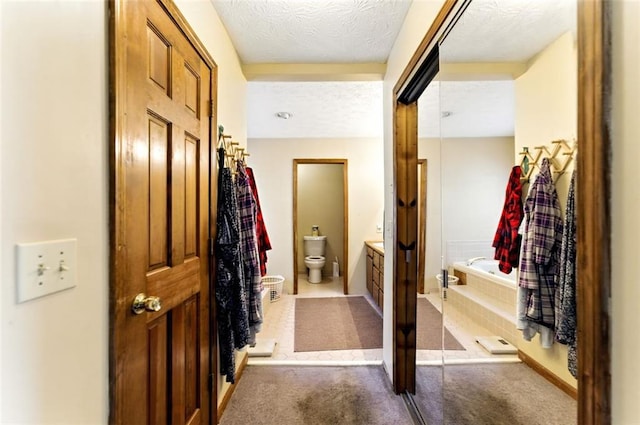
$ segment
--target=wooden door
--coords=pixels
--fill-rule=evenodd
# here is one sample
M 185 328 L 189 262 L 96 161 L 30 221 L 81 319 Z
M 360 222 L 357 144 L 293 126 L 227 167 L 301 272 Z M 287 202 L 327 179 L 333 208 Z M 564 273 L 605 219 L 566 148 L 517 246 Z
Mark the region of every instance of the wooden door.
M 135 1 L 113 0 L 111 6 L 110 47 L 111 118 L 113 142 L 111 157 L 111 220 L 112 242 L 110 324 L 110 422 L 114 424 L 208 424 L 215 415 L 215 392 L 210 381 L 215 362 L 214 324 L 210 322 L 210 281 L 208 241 L 212 237 L 215 181 L 211 183 L 210 153 L 215 67 L 174 5 L 168 1 Z M 159 298 L 162 307 L 156 312 L 151 297 L 147 308 L 136 314 L 132 309 L 132 301 L 139 294 Z

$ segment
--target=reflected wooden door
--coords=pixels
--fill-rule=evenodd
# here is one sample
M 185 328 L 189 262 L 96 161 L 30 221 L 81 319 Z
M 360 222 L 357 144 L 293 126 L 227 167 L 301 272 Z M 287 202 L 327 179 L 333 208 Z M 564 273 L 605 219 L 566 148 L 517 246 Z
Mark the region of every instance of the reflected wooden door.
M 215 415 L 214 391 L 209 381 L 213 368 L 209 303 L 209 258 L 207 248 L 213 221 L 209 218 L 214 185 L 209 183 L 211 125 L 214 72 L 212 64 L 195 46 L 186 23 L 173 4 L 167 1 L 117 1 L 111 4 L 111 69 L 113 144 L 111 174 L 112 237 L 110 367 L 110 422 L 118 424 L 207 424 Z M 152 298 L 135 313 L 131 302 L 139 294 L 143 297 L 158 297 L 162 307 Z

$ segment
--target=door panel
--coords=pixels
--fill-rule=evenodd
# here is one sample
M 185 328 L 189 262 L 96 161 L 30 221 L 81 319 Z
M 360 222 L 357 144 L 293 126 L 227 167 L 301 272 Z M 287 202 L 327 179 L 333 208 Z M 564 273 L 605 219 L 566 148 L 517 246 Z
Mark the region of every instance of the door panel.
M 210 412 L 216 398 L 209 386 L 209 375 L 213 373 L 212 344 L 209 309 L 210 279 L 207 244 L 214 223 L 209 221 L 209 211 L 215 209 L 215 184 L 209 185 L 211 122 L 209 113 L 214 91 L 212 61 L 202 56 L 200 50 L 186 35 L 184 20 L 172 4 L 164 1 L 118 2 L 112 5 L 115 17 L 112 28 L 112 86 L 115 92 L 112 113 L 114 140 L 112 176 L 113 240 L 111 343 L 111 423 L 152 424 L 205 424 L 217 416 Z M 134 314 L 131 309 L 132 298 L 141 293 L 161 298 L 161 310 Z

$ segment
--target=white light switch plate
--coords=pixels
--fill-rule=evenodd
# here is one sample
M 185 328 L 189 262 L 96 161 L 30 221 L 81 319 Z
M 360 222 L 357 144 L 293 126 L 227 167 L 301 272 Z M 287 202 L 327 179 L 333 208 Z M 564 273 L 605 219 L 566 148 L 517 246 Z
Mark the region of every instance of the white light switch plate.
M 19 303 L 60 291 L 76 286 L 77 266 L 77 239 L 67 239 L 51 241 L 17 244 L 17 291 Z

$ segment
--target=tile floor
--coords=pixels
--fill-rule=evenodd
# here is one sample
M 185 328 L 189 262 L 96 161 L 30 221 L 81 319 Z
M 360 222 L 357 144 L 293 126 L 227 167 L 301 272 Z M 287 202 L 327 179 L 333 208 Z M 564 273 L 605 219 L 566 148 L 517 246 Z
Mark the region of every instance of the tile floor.
M 275 349 L 271 357 L 249 357 L 249 364 L 256 365 L 365 365 L 382 363 L 382 349 L 325 351 L 313 352 L 294 352 L 295 297 L 328 297 L 343 296 L 343 279 L 326 279 L 320 284 L 309 284 L 303 274 L 298 281 L 298 295 L 289 295 L 286 286 L 280 299 L 269 303 L 262 330 L 257 336 L 258 342 L 272 339 L 276 341 Z M 435 365 L 443 362 L 448 363 L 519 362 L 516 355 L 491 355 L 475 342 L 474 336 L 491 335 L 487 330 L 478 326 L 458 311 L 445 303 L 445 325 L 467 350 L 448 350 L 443 353 L 439 350 L 417 350 L 417 365 Z M 441 311 L 441 302 L 438 294 L 426 294 L 426 298 Z

